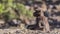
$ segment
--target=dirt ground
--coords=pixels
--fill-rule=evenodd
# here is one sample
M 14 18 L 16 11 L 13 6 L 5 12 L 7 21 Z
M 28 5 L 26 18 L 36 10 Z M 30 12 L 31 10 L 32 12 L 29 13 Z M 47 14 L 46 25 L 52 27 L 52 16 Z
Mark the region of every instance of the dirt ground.
M 0 29 L 0 34 L 56 34 L 60 34 L 60 28 L 56 28 L 52 29 L 49 33 L 48 32 L 44 32 L 40 30 L 33 30 L 27 29 L 23 26 L 19 26 L 21 27 L 12 27 L 4 29 Z M 23 24 L 22 23 L 22 25 L 23 25 Z
M 32 30 L 22 29 L 24 30 L 18 29 L 0 29 L 0 34 L 60 34 L 60 29 L 55 29 L 51 31 L 49 32 L 51 33 L 46 33 L 42 32 L 39 30 Z

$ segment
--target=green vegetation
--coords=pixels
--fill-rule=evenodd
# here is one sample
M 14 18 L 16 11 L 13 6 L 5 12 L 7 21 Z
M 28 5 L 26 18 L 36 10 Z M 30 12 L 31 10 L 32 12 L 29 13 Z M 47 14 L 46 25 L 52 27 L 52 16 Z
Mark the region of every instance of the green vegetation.
M 17 8 L 21 11 L 19 12 L 21 16 L 22 15 L 23 15 L 30 18 L 31 17 L 33 17 L 33 14 L 31 10 L 27 10 L 23 4 L 17 4 Z
M 4 1 L 5 0 L 1 1 L 4 3 L 0 3 L 0 14 L 1 16 L 5 15 L 9 17 L 9 19 L 17 18 L 17 14 L 15 13 L 14 9 L 18 9 L 19 14 L 23 16 L 24 14 L 24 16 L 29 18 L 33 17 L 33 14 L 31 10 L 27 10 L 23 4 L 19 3 L 13 3 L 13 0 L 6 0 Z M 8 1 L 7 2 L 7 3 L 4 2 Z M 4 18 L 4 17 L 3 16 L 3 18 Z

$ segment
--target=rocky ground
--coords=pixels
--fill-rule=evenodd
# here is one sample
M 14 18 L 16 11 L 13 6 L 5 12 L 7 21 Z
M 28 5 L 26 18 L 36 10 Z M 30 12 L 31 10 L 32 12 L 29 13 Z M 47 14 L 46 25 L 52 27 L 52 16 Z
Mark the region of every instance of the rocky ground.
M 42 32 L 39 30 L 32 30 L 22 29 L 24 30 L 18 29 L 0 29 L 0 34 L 60 34 L 60 29 L 55 29 L 52 31 L 49 32 L 51 33 L 46 33 Z
M 5 29 L 0 29 L 0 34 L 60 34 L 60 29 L 58 28 L 57 30 L 56 28 L 51 30 L 49 33 L 41 31 L 42 30 L 34 30 L 26 29 L 23 25 L 23 24 L 19 27 L 12 27 Z

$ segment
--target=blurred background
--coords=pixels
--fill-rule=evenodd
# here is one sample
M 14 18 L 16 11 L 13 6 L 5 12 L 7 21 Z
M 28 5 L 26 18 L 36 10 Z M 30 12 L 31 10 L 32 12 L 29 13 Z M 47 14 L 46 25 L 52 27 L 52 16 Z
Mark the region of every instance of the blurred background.
M 55 28 L 60 28 L 60 0 L 0 0 L 0 29 L 7 28 L 11 28 L 9 27 L 13 28 L 11 27 L 15 28 L 13 27 L 18 28 L 16 27 L 21 28 L 21 27 L 24 28 L 22 27 L 29 28 L 35 29 L 39 27 L 36 25 L 37 24 L 36 19 L 37 18 L 33 15 L 37 8 L 37 7 L 41 8 L 40 11 L 41 9 L 44 13 L 44 15 L 47 19 L 48 17 L 48 22 L 50 26 L 50 28 L 54 29 Z M 36 13 L 37 13 L 37 12 L 36 11 Z

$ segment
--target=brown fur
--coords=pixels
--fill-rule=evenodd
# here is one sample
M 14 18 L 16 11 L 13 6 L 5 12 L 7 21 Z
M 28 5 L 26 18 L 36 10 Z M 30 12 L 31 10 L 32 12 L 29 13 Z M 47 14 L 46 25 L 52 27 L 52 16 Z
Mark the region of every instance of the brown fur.
M 46 31 L 50 31 L 49 23 L 48 22 L 48 18 L 44 16 L 44 14 L 42 10 L 40 13 L 40 17 L 43 24 L 44 25 L 43 30 Z

